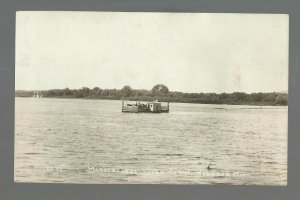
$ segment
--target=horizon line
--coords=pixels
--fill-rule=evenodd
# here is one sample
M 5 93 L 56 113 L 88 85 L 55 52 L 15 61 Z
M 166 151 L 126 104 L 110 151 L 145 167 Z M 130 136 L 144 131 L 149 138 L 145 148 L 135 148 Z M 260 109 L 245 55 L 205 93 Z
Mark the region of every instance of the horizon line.
M 43 89 L 15 89 L 15 93 L 17 91 L 28 91 L 26 92 L 35 91 L 41 91 L 58 90 L 62 90 L 67 89 L 67 88 L 70 90 L 79 90 L 83 88 L 87 88 L 91 90 L 92 90 L 96 87 L 102 90 L 122 90 L 122 88 L 119 89 L 115 88 L 103 88 L 97 87 L 98 86 L 91 88 L 87 87 L 83 86 L 85 87 L 77 88 L 68 88 L 69 87 L 62 88 Z M 288 91 L 261 91 L 251 92 L 241 91 L 221 92 L 191 92 L 173 91 L 169 90 L 169 92 L 173 92 L 188 93 L 207 93 L 205 94 L 212 93 L 218 94 L 227 93 L 227 94 L 234 93 L 244 93 L 248 94 L 257 93 L 284 93 L 288 94 Z M 136 89 L 132 88 L 132 90 L 142 90 L 151 91 L 151 89 Z

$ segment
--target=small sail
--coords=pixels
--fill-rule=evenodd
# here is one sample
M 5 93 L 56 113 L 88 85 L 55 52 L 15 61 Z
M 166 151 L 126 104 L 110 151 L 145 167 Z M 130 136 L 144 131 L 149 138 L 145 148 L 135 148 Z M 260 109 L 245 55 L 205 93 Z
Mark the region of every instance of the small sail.
M 33 98 L 42 98 L 42 92 L 40 91 L 34 91 Z

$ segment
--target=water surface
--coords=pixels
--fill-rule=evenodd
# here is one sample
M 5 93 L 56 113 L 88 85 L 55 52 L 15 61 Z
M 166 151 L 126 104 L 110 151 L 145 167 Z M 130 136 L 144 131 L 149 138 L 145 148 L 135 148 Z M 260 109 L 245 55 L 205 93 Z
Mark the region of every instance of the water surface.
M 271 185 L 286 185 L 287 177 L 287 107 L 227 105 L 214 105 L 170 103 L 170 113 L 153 114 L 149 113 L 121 113 L 121 101 L 107 100 L 60 99 L 45 98 L 41 99 L 25 98 L 15 98 L 15 182 L 50 182 L 73 183 L 111 183 L 198 184 L 248 184 Z M 211 162 L 210 169 L 206 168 Z

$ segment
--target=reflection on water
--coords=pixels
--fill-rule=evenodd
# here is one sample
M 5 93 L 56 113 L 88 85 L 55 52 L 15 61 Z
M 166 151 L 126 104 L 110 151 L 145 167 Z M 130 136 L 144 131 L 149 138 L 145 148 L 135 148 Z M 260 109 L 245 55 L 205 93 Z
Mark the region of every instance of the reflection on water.
M 234 184 L 286 185 L 287 175 L 287 107 L 270 107 L 219 105 L 188 104 L 174 103 L 170 104 L 170 113 L 153 114 L 145 113 L 138 114 L 121 112 L 121 101 L 104 100 L 16 98 L 15 119 L 15 181 L 22 182 L 52 182 L 75 183 L 128 183 L 215 184 L 219 183 Z M 217 173 L 232 173 L 226 175 Z

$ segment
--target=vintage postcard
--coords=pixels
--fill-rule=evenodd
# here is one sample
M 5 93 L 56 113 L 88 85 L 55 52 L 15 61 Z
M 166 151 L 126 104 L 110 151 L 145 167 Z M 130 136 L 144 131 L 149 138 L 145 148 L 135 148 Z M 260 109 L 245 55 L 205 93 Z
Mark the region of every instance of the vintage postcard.
M 125 184 L 212 184 L 255 185 L 287 185 L 288 93 L 288 72 L 289 16 L 285 14 L 181 13 L 105 12 L 23 11 L 16 13 L 15 105 L 15 147 L 14 176 L 15 182 L 46 183 Z

